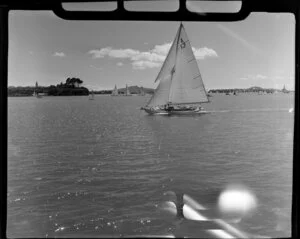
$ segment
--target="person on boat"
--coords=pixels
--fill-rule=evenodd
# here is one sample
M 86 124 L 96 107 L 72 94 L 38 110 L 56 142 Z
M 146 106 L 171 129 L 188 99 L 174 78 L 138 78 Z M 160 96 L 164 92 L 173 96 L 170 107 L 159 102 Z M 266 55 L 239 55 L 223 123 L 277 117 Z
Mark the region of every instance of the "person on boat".
M 198 107 L 194 107 L 196 108 L 193 110 L 198 111 L 202 110 L 202 107 L 200 106 L 196 106 Z
M 173 111 L 174 109 L 175 108 L 168 103 L 167 106 L 167 111 Z
M 166 111 L 170 111 L 169 110 L 168 104 L 165 104 L 164 106 L 164 110 Z

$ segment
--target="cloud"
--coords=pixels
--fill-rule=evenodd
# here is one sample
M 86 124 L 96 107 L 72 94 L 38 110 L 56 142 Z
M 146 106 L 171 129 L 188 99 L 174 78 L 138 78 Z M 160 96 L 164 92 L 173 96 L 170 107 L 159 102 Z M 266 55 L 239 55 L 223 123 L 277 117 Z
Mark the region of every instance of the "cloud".
M 118 66 L 122 66 L 125 65 L 121 62 L 118 62 L 117 65 Z
M 92 54 L 92 57 L 95 58 L 103 58 L 106 54 L 107 56 L 108 52 L 112 49 L 109 47 L 108 48 L 104 48 L 100 50 L 91 50 L 87 53 Z
M 102 68 L 101 67 L 97 67 L 93 65 L 90 65 L 90 67 L 95 69 L 102 70 Z
M 141 51 L 129 48 L 125 49 L 114 49 L 111 47 L 106 47 L 101 49 L 95 50 L 91 50 L 88 52 L 94 59 L 98 58 L 102 58 L 106 57 L 124 59 L 129 59 L 134 69 L 140 69 L 140 70 L 149 68 L 153 68 L 161 66 L 166 57 L 171 46 L 172 42 L 170 43 L 166 43 L 159 45 L 155 45 L 154 48 L 147 51 Z M 194 53 L 197 60 L 202 60 L 209 57 L 218 57 L 217 53 L 212 49 L 205 47 L 201 48 L 197 48 L 191 47 Z
M 245 77 L 239 78 L 242 80 L 265 80 L 269 78 L 270 77 L 268 77 L 264 75 L 259 74 L 255 75 L 248 75 Z
M 166 56 L 170 48 L 171 48 L 172 42 L 168 43 L 165 43 L 161 45 L 155 45 L 153 50 L 152 51 L 152 52 L 157 54 Z
M 66 56 L 65 53 L 61 52 L 55 52 L 53 55 L 53 56 L 58 57 L 65 57 Z
M 217 53 L 212 49 L 205 47 L 201 48 L 197 48 L 199 49 L 193 48 L 192 49 L 195 55 L 195 58 L 198 60 L 203 59 L 207 57 L 218 57 Z
M 107 47 L 99 50 L 91 50 L 87 53 L 92 54 L 93 59 L 94 58 L 102 58 L 106 56 L 108 56 L 114 58 L 129 58 L 138 54 L 139 54 L 139 51 L 131 49 L 112 49 L 112 47 Z
M 254 77 L 257 79 L 262 79 L 260 80 L 266 79 L 269 77 L 259 74 Z
M 162 64 L 161 63 L 148 61 L 135 61 L 133 62 L 132 63 L 133 69 L 137 69 L 142 70 L 147 68 L 151 68 L 158 67 Z

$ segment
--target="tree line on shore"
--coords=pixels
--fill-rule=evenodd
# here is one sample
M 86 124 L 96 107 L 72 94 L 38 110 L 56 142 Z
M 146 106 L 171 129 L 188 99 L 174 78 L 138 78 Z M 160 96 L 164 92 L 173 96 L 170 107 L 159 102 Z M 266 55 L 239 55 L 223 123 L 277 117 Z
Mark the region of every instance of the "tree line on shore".
M 291 92 L 285 89 L 281 90 L 280 90 L 272 88 L 265 88 L 254 86 L 255 87 L 246 88 L 242 88 L 224 89 L 212 89 L 207 92 L 210 93 L 224 93 L 228 94 L 231 93 L 264 93 L 271 94 L 276 92 L 281 91 L 285 93 Z
M 31 86 L 26 86 L 24 87 L 20 86 L 16 87 L 12 86 L 8 87 L 8 96 L 32 96 L 34 92 L 44 95 L 55 96 L 60 96 L 67 95 L 65 96 L 76 95 L 89 95 L 90 91 L 87 88 L 79 86 L 84 82 L 77 78 L 67 78 L 66 83 L 62 83 L 55 85 L 57 86 L 52 85 L 48 86 L 37 86 L 39 87 Z M 129 90 L 131 94 L 141 94 L 141 87 L 143 90 L 146 94 L 154 94 L 154 89 L 135 86 L 128 86 Z M 98 94 L 110 95 L 112 92 L 112 90 L 94 90 L 93 93 Z M 127 88 L 118 88 L 119 94 L 124 94 Z
M 81 95 L 89 95 L 89 90 L 86 88 L 80 85 L 84 82 L 78 78 L 72 77 L 74 78 L 67 78 L 65 83 L 61 82 L 60 84 L 47 86 L 26 86 L 24 87 L 20 86 L 16 87 L 12 86 L 8 87 L 8 96 L 32 96 L 35 92 L 42 95 L 56 96 L 60 96 Z
M 72 78 L 67 78 L 65 83 L 61 82 L 60 84 L 47 86 L 28 86 L 22 87 L 20 86 L 16 87 L 12 86 L 8 87 L 8 96 L 31 96 L 35 93 L 42 94 L 52 96 L 61 96 L 84 95 L 89 95 L 90 91 L 86 88 L 80 85 L 84 82 L 78 78 L 74 77 Z M 228 94 L 233 93 L 257 93 L 261 92 L 268 93 L 273 93 L 278 90 L 271 88 L 265 88 L 254 86 L 255 87 L 245 88 L 221 89 L 212 89 L 207 92 L 210 93 L 224 93 Z M 133 94 L 140 94 L 142 87 L 134 86 L 129 86 L 129 91 Z M 98 91 L 93 91 L 94 94 L 111 94 L 113 90 L 100 90 Z M 155 89 L 148 88 L 143 88 L 143 91 L 147 94 L 153 94 Z M 120 88 L 118 90 L 120 94 L 125 93 L 126 88 Z M 290 92 L 284 89 L 285 93 Z

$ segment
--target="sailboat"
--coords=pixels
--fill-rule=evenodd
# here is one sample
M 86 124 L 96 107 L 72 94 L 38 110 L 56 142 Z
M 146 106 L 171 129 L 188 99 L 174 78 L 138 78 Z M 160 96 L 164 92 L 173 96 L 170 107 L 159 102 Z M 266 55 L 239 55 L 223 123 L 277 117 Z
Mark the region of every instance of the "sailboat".
M 119 95 L 118 90 L 116 84 L 115 87 L 113 91 L 112 92 L 111 96 L 118 96 Z
M 126 83 L 126 89 L 125 96 L 132 96 Z
M 141 87 L 140 90 L 140 96 L 145 96 L 145 92 L 143 87 Z
M 289 93 L 289 92 L 285 87 L 285 86 L 284 84 L 282 91 L 284 93 Z
M 89 100 L 94 100 L 94 91 L 92 90 L 90 95 Z
M 36 81 L 34 92 L 33 91 L 33 96 L 35 96 L 37 98 L 42 98 L 41 94 L 40 96 L 39 93 L 37 91 L 38 87 L 38 83 Z
M 148 103 L 143 107 L 140 108 L 150 114 L 193 114 L 206 113 L 201 106 L 201 103 L 205 103 L 209 102 L 202 78 L 186 32 L 182 23 L 181 23 L 178 30 L 172 45 L 155 81 L 155 82 L 159 81 L 159 83 Z

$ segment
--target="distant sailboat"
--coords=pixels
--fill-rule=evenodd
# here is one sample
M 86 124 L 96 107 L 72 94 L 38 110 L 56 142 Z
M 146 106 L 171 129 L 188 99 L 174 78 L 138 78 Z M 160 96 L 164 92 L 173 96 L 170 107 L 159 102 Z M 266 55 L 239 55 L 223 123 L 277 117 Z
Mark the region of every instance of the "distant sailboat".
M 128 87 L 126 83 L 126 89 L 125 96 L 132 96 Z
M 33 94 L 34 97 L 38 98 L 42 98 L 42 96 L 38 94 L 40 93 L 37 92 L 38 87 L 38 83 L 36 81 L 35 88 Z
M 145 92 L 143 87 L 141 87 L 140 90 L 140 96 L 145 96 Z
M 285 86 L 284 84 L 282 91 L 284 93 L 289 93 L 289 92 L 285 87 Z
M 118 96 L 119 94 L 116 84 L 115 87 L 113 91 L 112 92 L 111 96 Z
M 90 95 L 89 100 L 94 100 L 94 91 L 92 90 Z
M 183 25 L 181 23 L 178 30 L 172 45 L 165 60 L 155 81 L 155 82 L 159 81 L 159 84 L 155 90 L 154 94 L 146 106 L 141 108 L 150 114 L 192 114 L 205 113 L 200 104 L 203 103 L 209 102 L 199 69 L 188 38 Z

